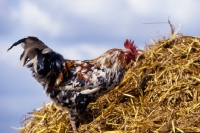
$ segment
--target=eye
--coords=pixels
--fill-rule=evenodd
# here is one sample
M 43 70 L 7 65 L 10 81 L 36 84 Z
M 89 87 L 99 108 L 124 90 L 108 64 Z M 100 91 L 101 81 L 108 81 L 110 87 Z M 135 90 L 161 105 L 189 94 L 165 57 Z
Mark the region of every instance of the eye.
M 133 59 L 133 55 L 129 52 L 125 52 L 127 53 L 124 53 L 124 57 L 125 59 L 127 64 L 129 64 L 132 59 Z

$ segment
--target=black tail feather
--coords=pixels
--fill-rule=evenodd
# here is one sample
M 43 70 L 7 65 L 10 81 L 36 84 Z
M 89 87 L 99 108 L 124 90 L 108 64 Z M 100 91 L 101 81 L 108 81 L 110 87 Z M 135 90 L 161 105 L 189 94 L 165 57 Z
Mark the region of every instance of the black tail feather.
M 37 62 L 38 60 L 37 65 L 37 70 L 38 72 L 44 69 L 44 64 L 42 60 L 43 60 L 43 56 L 41 52 L 41 50 L 35 49 L 37 53 Z
M 25 40 L 28 38 L 25 38 L 21 39 L 16 42 L 9 48 L 8 48 L 7 52 L 8 51 L 13 48 L 13 47 L 25 42 Z
M 45 89 L 49 89 L 51 90 L 55 87 L 53 86 L 57 86 L 61 83 L 56 81 L 58 80 L 56 79 L 62 79 L 62 72 L 65 68 L 64 69 L 65 60 L 61 54 L 55 52 L 47 46 L 41 41 L 36 37 L 28 37 L 19 40 L 12 45 L 8 50 L 8 51 L 14 47 L 21 43 L 25 43 L 24 44 L 23 46 L 24 50 L 20 57 L 20 63 L 21 67 L 26 66 L 31 70 L 33 75 L 35 79 L 45 87 Z

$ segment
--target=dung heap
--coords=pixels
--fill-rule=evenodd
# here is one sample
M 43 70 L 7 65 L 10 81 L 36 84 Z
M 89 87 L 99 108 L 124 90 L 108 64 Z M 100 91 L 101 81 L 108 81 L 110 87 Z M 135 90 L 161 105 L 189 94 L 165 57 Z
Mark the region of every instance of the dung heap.
M 188 131 L 200 132 L 200 54 L 200 38 L 191 36 L 184 36 L 176 34 L 178 35 L 172 35 L 169 39 L 163 38 L 156 41 L 152 41 L 152 44 L 147 46 L 146 48 L 139 56 L 136 63 L 133 63 L 128 66 L 127 71 L 123 80 L 120 85 L 113 90 L 98 99 L 96 102 L 89 104 L 88 111 L 91 111 L 93 115 L 86 119 L 81 119 L 79 129 L 79 133 L 91 133 L 102 132 L 109 133 L 113 132 L 117 133 L 128 132 L 183 132 L 190 132 Z M 36 110 L 29 116 L 22 121 L 24 127 L 20 129 L 20 133 L 44 133 L 42 132 L 49 133 L 66 133 L 72 131 L 69 121 L 67 113 L 61 110 L 53 104 L 49 103 L 44 105 L 41 109 Z

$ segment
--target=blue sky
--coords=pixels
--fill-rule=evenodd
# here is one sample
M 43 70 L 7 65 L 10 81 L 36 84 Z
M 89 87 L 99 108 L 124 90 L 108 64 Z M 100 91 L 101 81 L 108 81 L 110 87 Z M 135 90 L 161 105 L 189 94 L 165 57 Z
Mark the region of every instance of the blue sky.
M 91 59 L 101 54 L 107 50 L 113 48 L 123 48 L 123 43 L 125 39 L 133 39 L 140 49 L 144 49 L 145 45 L 150 43 L 150 39 L 155 39 L 164 36 L 168 37 L 170 33 L 170 28 L 166 23 L 154 24 L 142 24 L 146 23 L 167 22 L 168 17 L 177 30 L 181 24 L 180 32 L 186 35 L 200 36 L 199 23 L 200 25 L 200 19 L 199 15 L 200 11 L 200 1 L 194 0 L 175 0 L 125 0 L 121 1 L 111 0 L 72 0 L 18 0 L 0 0 L 0 131 L 13 133 L 18 132 L 10 127 L 20 127 L 20 122 L 23 116 L 34 109 L 41 107 L 44 102 L 48 102 L 50 101 L 44 92 L 42 86 L 37 83 L 33 77 L 32 79 L 31 72 L 26 68 L 20 68 L 19 61 L 19 57 L 23 50 L 20 46 L 14 48 L 7 53 L 7 50 L 13 43 L 22 38 L 29 36 L 36 36 L 54 50 L 64 55 L 65 58 L 70 59 Z

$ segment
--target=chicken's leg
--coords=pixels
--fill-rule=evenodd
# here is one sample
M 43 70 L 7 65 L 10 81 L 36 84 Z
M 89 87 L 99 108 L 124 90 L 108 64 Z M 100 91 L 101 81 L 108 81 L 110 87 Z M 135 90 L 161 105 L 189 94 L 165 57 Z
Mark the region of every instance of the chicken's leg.
M 71 125 L 74 132 L 76 132 L 77 131 L 76 122 L 72 120 L 70 120 Z
M 74 132 L 76 132 L 78 127 L 77 128 L 77 123 L 79 116 L 79 114 L 76 109 L 69 109 L 69 111 L 70 123 Z

